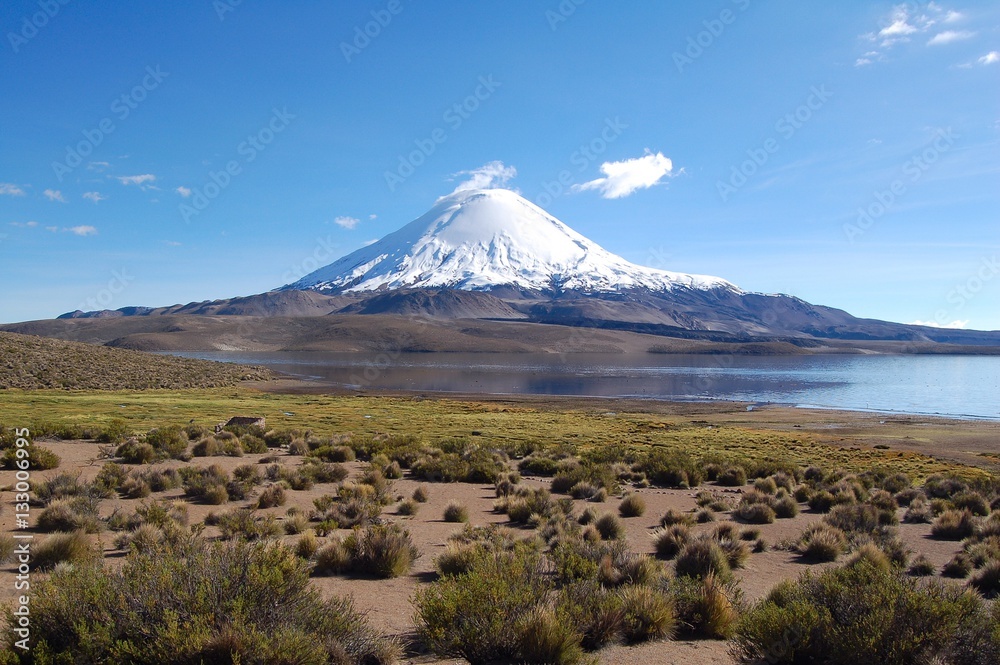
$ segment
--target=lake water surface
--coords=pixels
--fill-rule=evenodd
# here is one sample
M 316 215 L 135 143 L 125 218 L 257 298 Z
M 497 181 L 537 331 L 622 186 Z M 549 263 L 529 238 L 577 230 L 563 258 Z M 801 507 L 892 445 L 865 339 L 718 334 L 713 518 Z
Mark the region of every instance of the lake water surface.
M 726 400 L 973 418 L 1000 419 L 1000 356 L 908 356 L 838 355 L 760 357 L 639 354 L 494 354 L 484 353 L 350 354 L 307 352 L 256 353 L 244 352 L 183 353 L 189 357 L 264 365 L 283 373 L 330 382 L 349 387 L 394 390 L 648 398 L 675 400 Z

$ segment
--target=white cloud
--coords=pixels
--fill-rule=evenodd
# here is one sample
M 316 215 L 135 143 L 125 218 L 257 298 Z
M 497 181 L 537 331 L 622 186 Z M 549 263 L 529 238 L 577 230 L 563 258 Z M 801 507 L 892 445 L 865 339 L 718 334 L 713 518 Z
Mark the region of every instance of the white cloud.
M 937 34 L 927 42 L 927 45 L 942 45 L 971 38 L 975 33 L 968 31 L 953 31 L 949 30 Z
M 370 214 L 368 217 L 369 220 L 373 220 L 377 219 L 377 215 L 375 214 Z
M 25 196 L 25 191 L 17 185 L 10 183 L 0 183 L 0 195 L 21 196 Z
M 504 187 L 509 180 L 516 176 L 517 172 L 514 166 L 507 167 L 499 160 L 488 163 L 476 169 L 457 172 L 454 176 L 467 175 L 471 177 L 459 184 L 452 193 L 474 189 L 483 189 Z
M 363 243 L 363 246 L 369 246 L 377 242 L 378 242 L 379 239 L 375 238 L 377 239 L 372 239 L 368 240 Z
M 124 185 L 135 185 L 144 190 L 148 187 L 152 187 L 151 183 L 156 180 L 156 176 L 152 174 L 140 174 L 142 175 L 126 176 L 120 176 L 116 178 Z
M 959 21 L 965 17 L 963 13 L 956 11 L 952 10 L 948 11 L 944 19 L 944 22 L 951 23 Z
M 38 222 L 33 220 L 26 222 L 10 222 L 11 226 L 23 228 L 33 228 L 38 226 Z
M 192 189 L 182 186 L 178 186 L 175 191 L 184 198 L 188 198 L 192 193 Z
M 66 201 L 60 190 L 47 189 L 43 191 L 43 195 L 51 201 L 56 201 L 65 203 Z
M 96 162 L 91 162 L 87 165 L 88 170 L 97 171 L 103 171 L 110 167 L 110 163 L 103 161 L 94 161 Z
M 56 226 L 48 226 L 44 228 L 46 229 L 44 230 L 51 232 L 56 232 L 60 229 Z
M 872 60 L 868 58 L 858 58 L 855 62 L 856 67 L 864 66 L 872 64 Z
M 68 228 L 64 228 L 63 230 L 74 234 L 80 236 L 97 235 L 97 230 L 94 226 L 86 225 L 81 225 Z
M 347 216 L 340 216 L 334 219 L 334 223 L 343 228 L 348 229 L 353 229 L 360 223 L 359 219 Z
M 978 59 L 978 63 L 982 65 L 987 65 L 996 63 L 1000 61 L 1000 52 L 996 51 L 992 51 L 987 54 L 983 56 Z
M 163 241 L 165 245 L 173 247 L 178 247 L 182 246 L 182 243 L 177 241 Z
M 924 326 L 928 327 L 950 329 L 963 329 L 969 324 L 969 320 L 956 320 L 949 323 L 945 323 L 943 324 L 936 321 L 923 321 L 918 320 L 908 323 L 910 325 Z
M 100 193 L 95 191 L 82 193 L 82 197 L 85 199 L 90 200 L 95 204 L 107 198 Z
M 607 199 L 620 198 L 630 195 L 636 191 L 654 186 L 664 178 L 670 176 L 673 168 L 672 161 L 659 152 L 654 154 L 648 151 L 644 156 L 617 162 L 604 162 L 599 169 L 606 176 L 573 187 L 573 191 L 581 191 L 595 189 L 600 191 L 602 197 Z

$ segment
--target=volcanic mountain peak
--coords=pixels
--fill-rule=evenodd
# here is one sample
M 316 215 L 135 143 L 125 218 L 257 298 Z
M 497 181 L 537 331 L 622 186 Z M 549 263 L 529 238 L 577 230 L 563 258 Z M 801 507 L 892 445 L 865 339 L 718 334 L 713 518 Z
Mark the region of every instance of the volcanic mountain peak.
M 406 288 L 454 288 L 468 290 L 490 290 L 496 287 L 512 287 L 550 293 L 573 291 L 600 293 L 631 289 L 666 291 L 679 287 L 699 289 L 721 288 L 738 291 L 735 286 L 719 278 L 658 270 L 634 264 L 604 249 L 516 193 L 505 189 L 469 189 L 455 192 L 438 200 L 428 212 L 395 232 L 312 273 L 284 288 L 318 290 L 326 292 L 351 292 Z

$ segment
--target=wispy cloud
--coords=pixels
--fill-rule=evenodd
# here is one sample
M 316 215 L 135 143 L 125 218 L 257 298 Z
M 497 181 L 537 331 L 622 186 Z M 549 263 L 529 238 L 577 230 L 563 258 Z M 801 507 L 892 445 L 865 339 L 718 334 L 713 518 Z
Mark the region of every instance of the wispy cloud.
M 333 220 L 335 224 L 343 228 L 348 229 L 354 229 L 360 222 L 360 220 L 356 218 L 347 216 L 339 216 Z
M 69 232 L 79 236 L 97 235 L 97 230 L 94 226 L 86 225 L 73 226 L 75 227 L 64 228 L 63 231 Z
M 0 183 L 0 195 L 19 196 L 25 196 L 25 191 L 20 186 L 10 183 Z
M 107 197 L 103 196 L 100 192 L 92 191 L 90 192 L 86 192 L 82 194 L 82 198 L 89 200 L 96 204 L 103 200 L 106 200 Z
M 110 167 L 110 163 L 105 161 L 96 161 L 88 163 L 87 170 L 102 172 Z
M 512 166 L 507 166 L 502 162 L 497 160 L 488 163 L 478 168 L 453 174 L 453 176 L 471 176 L 462 182 L 453 190 L 452 194 L 466 190 L 504 187 L 508 181 L 515 177 L 517 173 L 516 168 Z
M 994 64 L 1000 62 L 1000 52 L 996 51 L 991 51 L 977 60 L 980 65 L 985 65 Z
M 928 46 L 939 46 L 974 37 L 976 32 L 968 30 L 941 30 L 945 24 L 956 24 L 967 19 L 966 15 L 961 12 L 946 8 L 936 2 L 920 3 L 909 2 L 898 4 L 880 21 L 878 30 L 862 35 L 862 39 L 867 43 L 867 51 L 855 59 L 855 67 L 863 67 L 886 59 L 886 54 L 898 45 L 910 42 L 915 38 L 937 32 L 924 42 Z
M 673 169 L 672 160 L 659 153 L 648 152 L 641 157 L 615 162 L 606 162 L 601 165 L 600 169 L 604 176 L 573 187 L 573 191 L 598 190 L 603 198 L 610 199 L 626 197 L 638 190 L 654 186 L 670 175 Z
M 178 247 L 182 246 L 182 243 L 177 241 L 163 241 L 164 244 L 171 247 Z
M 976 33 L 969 31 L 957 31 L 949 30 L 938 33 L 927 42 L 928 46 L 949 44 L 951 43 L 968 39 L 974 36 Z
M 156 181 L 156 176 L 152 174 L 140 174 L 142 175 L 124 176 L 118 176 L 117 179 L 124 185 L 135 185 L 144 191 L 148 188 L 155 188 L 150 184 Z
M 33 228 L 38 226 L 38 222 L 33 220 L 26 222 L 10 222 L 9 225 L 14 227 L 25 228 Z
M 43 195 L 51 201 L 56 201 L 65 203 L 66 201 L 60 190 L 47 189 L 43 191 Z
M 910 325 L 924 326 L 928 327 L 950 329 L 963 329 L 969 324 L 970 320 L 957 320 L 947 323 L 940 323 L 936 321 L 923 321 L 917 320 L 907 324 Z
M 188 198 L 192 193 L 192 189 L 182 186 L 178 186 L 175 191 L 184 198 Z

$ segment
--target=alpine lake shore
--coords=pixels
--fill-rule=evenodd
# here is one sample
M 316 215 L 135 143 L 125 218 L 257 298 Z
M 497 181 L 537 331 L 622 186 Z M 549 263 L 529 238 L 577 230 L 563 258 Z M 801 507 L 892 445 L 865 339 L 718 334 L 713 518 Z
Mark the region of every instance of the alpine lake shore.
M 7 644 L 2 662 L 69 662 L 85 653 L 97 662 L 207 662 L 213 653 L 243 653 L 243 662 L 689 662 L 785 662 L 822 649 L 823 598 L 801 599 L 809 584 L 858 598 L 875 589 L 892 596 L 897 615 L 867 607 L 854 628 L 882 620 L 876 644 L 841 646 L 881 653 L 994 653 L 998 635 L 993 596 L 1000 588 L 1000 522 L 990 516 L 997 505 L 1000 423 L 744 405 L 565 398 L 353 394 L 284 378 L 223 388 L 128 391 L 7 390 L 0 392 L 6 451 L 15 451 L 10 425 L 31 430 L 34 468 L 30 528 L 36 560 L 32 572 L 32 657 Z M 300 593 L 283 611 L 327 615 L 327 622 L 270 618 L 240 604 L 253 594 L 233 581 L 249 569 L 269 594 Z M 149 600 L 149 584 L 216 584 L 228 580 L 219 616 L 192 597 Z M 16 530 L 9 506 L 4 515 L 2 594 L 12 622 L 18 596 L 12 537 Z M 901 633 L 899 614 L 913 611 L 938 627 L 915 646 Z M 236 414 L 266 418 L 266 427 L 213 428 Z M 119 587 L 124 607 L 107 607 L 94 575 Z M 294 644 L 289 660 L 260 646 L 262 633 Z M 6 469 L 2 492 L 10 505 L 14 473 Z M 136 625 L 155 617 L 175 628 Z M 309 640 L 318 625 L 326 626 L 323 641 Z M 156 609 L 130 607 L 145 597 Z M 73 628 L 60 623 L 67 615 L 80 618 Z

